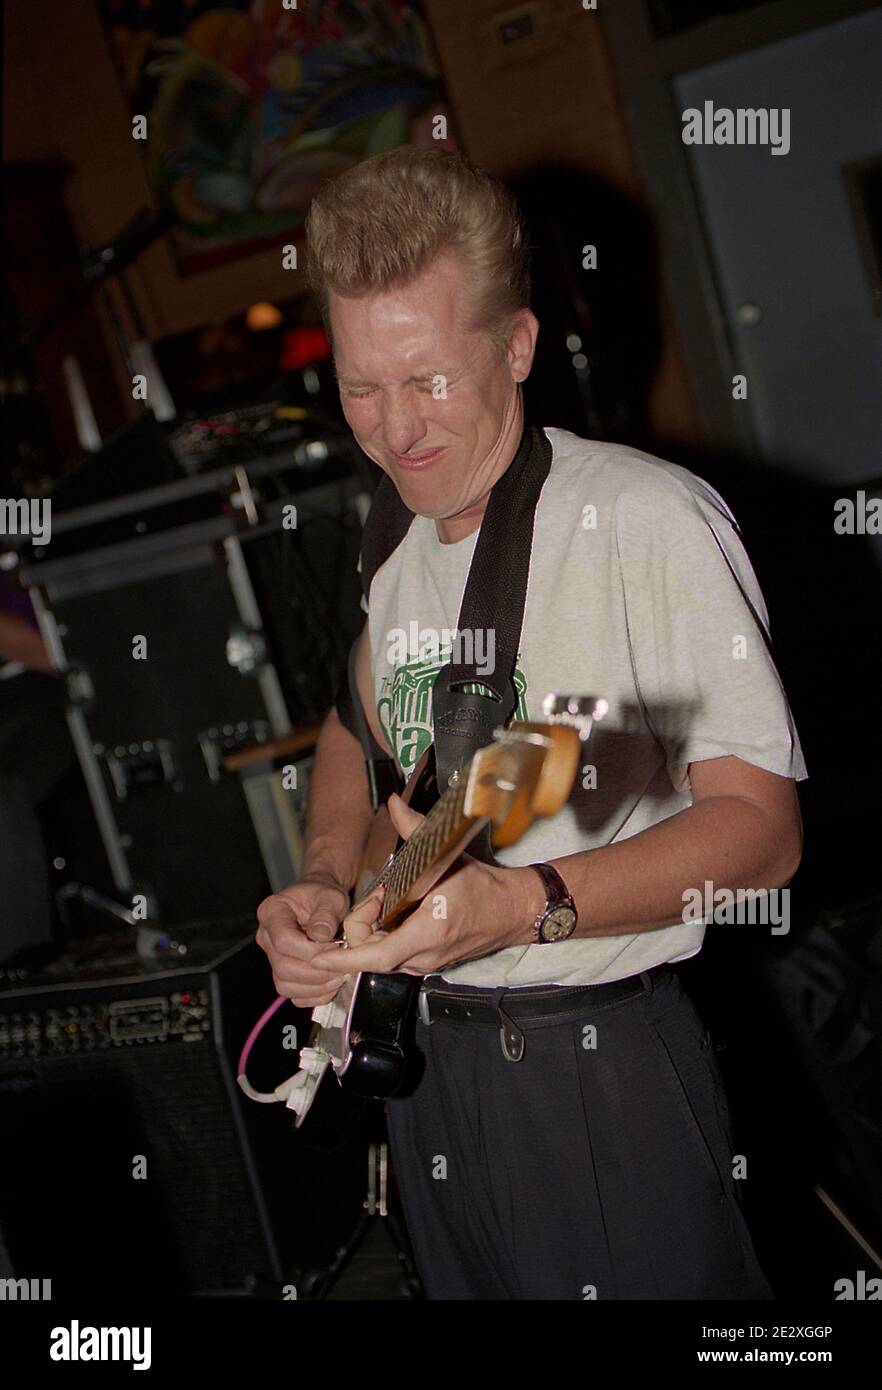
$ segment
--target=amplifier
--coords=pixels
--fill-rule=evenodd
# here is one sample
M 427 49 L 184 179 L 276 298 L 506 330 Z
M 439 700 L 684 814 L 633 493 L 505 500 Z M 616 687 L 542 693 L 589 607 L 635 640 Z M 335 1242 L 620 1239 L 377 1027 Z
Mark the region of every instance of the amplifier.
M 53 1298 L 83 1292 L 165 1296 L 257 1291 L 277 1296 L 309 1266 L 327 1264 L 355 1226 L 364 1197 L 367 1147 L 361 1128 L 363 1113 L 336 1090 L 325 1096 L 326 1116 L 305 1139 L 283 1106 L 260 1106 L 243 1098 L 235 1082 L 235 1059 L 248 1030 L 274 996 L 267 962 L 253 941 L 254 924 L 239 920 L 197 924 L 158 961 L 141 962 L 127 936 L 86 942 L 33 979 L 7 968 L 0 980 L 0 1227 L 16 1278 L 52 1279 Z M 309 1028 L 308 1013 L 287 1006 L 252 1053 L 251 1074 L 272 1086 L 296 1068 L 296 1054 L 282 1049 L 284 1027 Z
M 280 858 L 266 862 L 248 798 L 238 778 L 224 771 L 230 755 L 290 733 L 292 711 L 299 720 L 319 718 L 329 708 L 354 635 L 362 626 L 355 565 L 360 529 L 344 488 L 327 497 L 312 489 L 298 496 L 298 527 L 289 533 L 276 517 L 250 527 L 231 514 L 188 522 L 180 483 L 114 503 L 113 526 L 128 528 L 124 539 L 73 554 L 41 556 L 27 565 L 25 575 L 53 663 L 66 677 L 69 726 L 113 879 L 107 886 L 125 903 L 143 894 L 142 915 L 172 923 L 253 910 L 269 890 Z M 303 793 L 289 793 L 276 832 L 302 818 Z M 287 862 L 297 860 L 296 831 L 284 851 Z M 62 541 L 74 534 L 64 530 L 78 514 L 70 513 L 59 520 Z

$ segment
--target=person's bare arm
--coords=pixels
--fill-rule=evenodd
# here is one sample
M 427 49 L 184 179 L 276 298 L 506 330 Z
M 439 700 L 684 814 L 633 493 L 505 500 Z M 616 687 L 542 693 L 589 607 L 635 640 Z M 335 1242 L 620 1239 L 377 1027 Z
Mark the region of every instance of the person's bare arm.
M 576 902 L 579 916 L 575 937 L 598 937 L 647 932 L 683 922 L 685 899 L 710 881 L 714 888 L 770 890 L 789 882 L 799 864 L 803 834 L 794 780 L 761 769 L 732 755 L 689 765 L 694 804 L 623 841 L 552 860 Z M 428 973 L 508 947 L 533 942 L 533 924 L 546 903 L 544 888 L 532 868 L 487 865 L 466 855 L 443 882 L 446 913 L 439 919 L 429 897 L 394 933 L 373 935 L 372 929 L 380 910 L 380 891 L 352 909 L 344 924 L 347 939 L 356 946 L 346 953 L 346 971 Z M 391 802 L 392 819 L 401 834 L 410 835 L 422 819 L 400 801 Z M 338 969 L 338 963 L 325 951 L 315 968 Z
M 648 931 L 684 921 L 685 894 L 704 889 L 705 882 L 736 892 L 740 889 L 771 890 L 786 884 L 794 876 L 802 855 L 802 826 L 796 783 L 732 755 L 690 764 L 689 769 L 693 805 L 631 837 L 599 849 L 551 861 L 568 883 L 581 917 L 575 936 L 603 936 Z M 542 895 L 529 873 L 525 880 L 531 891 L 527 912 L 542 911 Z M 531 939 L 527 929 L 519 939 Z
M 305 850 L 302 878 L 323 878 L 350 890 L 356 881 L 361 856 L 373 815 L 363 751 L 359 740 L 341 723 L 336 708 L 332 708 L 324 723 L 318 740 L 310 783 Z M 378 742 L 382 742 L 371 695 L 368 639 L 366 623 L 356 651 L 356 677 L 358 692 L 369 726 Z
M 52 672 L 52 664 L 41 635 L 30 623 L 16 614 L 0 613 L 0 662 L 15 662 L 23 664 L 29 670 L 47 673 Z
M 360 857 L 371 819 L 368 784 L 360 742 L 341 724 L 336 708 L 332 708 L 323 724 L 316 747 L 310 782 L 305 845 L 301 878 L 322 879 L 350 890 L 356 879 Z
M 309 1007 L 328 1002 L 342 982 L 342 976 L 329 979 L 326 971 L 313 970 L 310 961 L 334 935 L 349 906 L 349 892 L 355 883 L 373 814 L 361 743 L 342 723 L 333 707 L 320 730 L 310 781 L 304 857 L 299 881 L 264 900 L 259 906 L 257 942 L 268 955 L 278 993 L 290 997 L 298 1006 Z M 382 744 L 372 699 L 367 628 L 366 624 L 357 647 L 356 666 L 358 692 L 371 730 Z

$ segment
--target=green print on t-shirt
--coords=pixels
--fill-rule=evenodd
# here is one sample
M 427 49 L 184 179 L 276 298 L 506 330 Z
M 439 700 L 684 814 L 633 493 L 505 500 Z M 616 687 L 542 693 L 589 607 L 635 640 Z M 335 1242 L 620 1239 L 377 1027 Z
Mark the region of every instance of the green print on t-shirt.
M 431 693 L 438 671 L 450 661 L 451 649 L 449 645 L 429 658 L 414 658 L 411 662 L 396 666 L 392 676 L 383 678 L 377 706 L 378 719 L 388 745 L 392 749 L 406 778 L 432 740 L 431 709 Z M 527 719 L 525 702 L 526 680 L 520 668 L 516 664 L 514 678 L 517 701 L 513 718 Z M 469 693 L 482 689 L 478 683 L 463 688 Z

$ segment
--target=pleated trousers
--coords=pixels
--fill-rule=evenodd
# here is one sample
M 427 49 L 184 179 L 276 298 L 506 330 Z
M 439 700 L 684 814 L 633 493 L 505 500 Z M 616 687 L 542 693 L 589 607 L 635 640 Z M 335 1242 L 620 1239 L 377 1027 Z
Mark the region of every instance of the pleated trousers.
M 412 1094 L 386 1102 L 391 1157 L 419 1273 L 429 1299 L 558 1300 L 768 1300 L 774 1296 L 762 1272 L 743 1216 L 739 1184 L 733 1177 L 732 1119 L 711 1039 L 674 970 L 653 978 L 644 973 L 641 996 L 595 1009 L 574 1021 L 527 1029 L 523 1060 L 507 1061 L 496 1029 L 455 1022 L 415 1022 L 416 1044 L 425 1059 L 425 1071 Z

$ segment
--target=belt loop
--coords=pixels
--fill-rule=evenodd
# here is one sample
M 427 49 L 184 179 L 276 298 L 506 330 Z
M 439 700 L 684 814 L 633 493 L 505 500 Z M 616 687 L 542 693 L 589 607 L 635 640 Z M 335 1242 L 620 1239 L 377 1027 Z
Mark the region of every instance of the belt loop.
M 418 1018 L 427 1026 L 431 1026 L 434 1021 L 431 1017 L 428 1004 L 427 992 L 424 981 L 418 993 L 417 1006 Z
M 510 1062 L 519 1062 L 523 1058 L 525 1050 L 525 1037 L 523 1032 L 505 1011 L 500 1003 L 507 992 L 507 987 L 500 987 L 493 991 L 492 1000 L 492 1005 L 496 1010 L 500 1020 L 500 1041 L 504 1057 Z
M 640 977 L 643 983 L 645 994 L 652 994 L 654 987 L 654 980 L 652 970 L 646 970 L 641 972 Z

